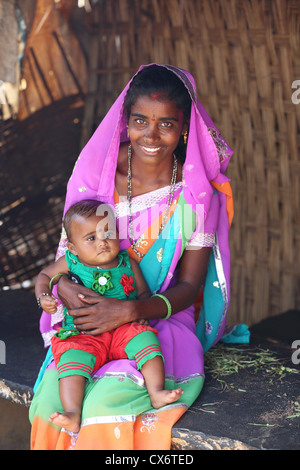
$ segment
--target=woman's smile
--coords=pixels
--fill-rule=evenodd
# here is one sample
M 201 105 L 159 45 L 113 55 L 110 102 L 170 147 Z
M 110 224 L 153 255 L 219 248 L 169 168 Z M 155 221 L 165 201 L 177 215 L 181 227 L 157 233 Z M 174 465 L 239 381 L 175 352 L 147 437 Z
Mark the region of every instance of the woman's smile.
M 144 151 L 143 152 L 148 154 L 153 155 L 157 154 L 161 149 L 161 147 L 159 146 L 154 147 L 150 147 L 147 145 L 140 144 L 140 148 Z

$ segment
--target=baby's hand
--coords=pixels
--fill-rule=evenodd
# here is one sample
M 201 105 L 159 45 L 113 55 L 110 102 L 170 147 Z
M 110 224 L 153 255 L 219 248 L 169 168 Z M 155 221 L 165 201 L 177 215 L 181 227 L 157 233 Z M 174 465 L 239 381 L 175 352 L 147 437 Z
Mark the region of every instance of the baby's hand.
M 56 313 L 57 309 L 58 300 L 57 299 L 53 299 L 51 296 L 47 295 L 42 295 L 40 298 L 40 303 L 42 308 L 45 312 L 49 314 L 53 314 Z
M 137 322 L 140 323 L 142 325 L 149 325 L 149 320 L 145 319 L 142 319 Z

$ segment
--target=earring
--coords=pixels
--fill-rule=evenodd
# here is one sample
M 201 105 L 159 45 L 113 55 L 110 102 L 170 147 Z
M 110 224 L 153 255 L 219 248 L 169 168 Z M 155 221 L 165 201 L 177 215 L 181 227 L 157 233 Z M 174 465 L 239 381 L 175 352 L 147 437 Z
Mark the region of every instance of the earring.
M 185 133 L 183 135 L 184 141 L 185 146 L 187 143 L 188 132 L 186 130 Z

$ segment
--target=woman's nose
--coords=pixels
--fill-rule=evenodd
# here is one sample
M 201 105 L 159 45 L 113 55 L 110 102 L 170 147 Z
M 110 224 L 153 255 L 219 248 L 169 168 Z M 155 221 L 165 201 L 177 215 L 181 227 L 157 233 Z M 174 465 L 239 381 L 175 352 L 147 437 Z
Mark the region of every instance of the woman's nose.
M 159 133 L 155 125 L 149 125 L 145 131 L 144 134 L 144 138 L 145 142 L 151 141 L 158 140 L 159 136 Z

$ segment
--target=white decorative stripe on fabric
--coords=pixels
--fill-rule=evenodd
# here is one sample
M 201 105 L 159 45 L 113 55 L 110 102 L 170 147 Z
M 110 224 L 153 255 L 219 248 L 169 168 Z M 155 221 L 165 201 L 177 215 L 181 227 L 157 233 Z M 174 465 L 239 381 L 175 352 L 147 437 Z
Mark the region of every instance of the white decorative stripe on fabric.
M 175 403 L 173 403 L 160 408 L 158 411 L 164 411 L 168 409 L 172 409 L 180 407 L 185 407 L 183 408 L 189 409 L 190 405 L 186 404 L 188 403 L 177 402 Z
M 111 377 L 121 379 L 121 380 L 128 379 L 141 387 L 145 388 L 145 384 L 144 379 L 137 376 L 133 374 L 126 372 L 107 372 L 102 376 L 100 377 L 96 375 L 92 377 L 93 381 L 96 382 L 103 379 L 103 378 L 107 378 Z M 195 373 L 190 375 L 178 378 L 176 378 L 172 375 L 166 375 L 165 380 L 174 382 L 176 384 L 180 384 L 187 383 L 191 380 L 199 378 L 204 378 L 204 374 L 200 373 Z
M 59 304 L 61 305 L 58 305 L 57 310 L 54 314 L 51 315 L 51 326 L 56 325 L 56 324 L 61 322 L 64 318 L 64 308 L 63 304 Z
M 165 380 L 173 381 L 176 384 L 180 384 L 187 383 L 191 380 L 199 378 L 204 378 L 205 376 L 204 374 L 200 373 L 193 373 L 195 374 L 190 374 L 190 375 L 178 378 L 176 378 L 172 375 L 167 375 L 165 376 Z
M 199 233 L 186 245 L 189 247 L 213 247 L 215 243 L 215 233 Z
M 166 186 L 157 190 L 138 196 L 134 197 L 131 204 L 131 213 L 133 214 L 149 208 L 152 207 L 168 196 L 170 190 L 170 186 Z M 122 200 L 115 205 L 115 212 L 116 218 L 118 218 L 129 215 L 129 203 L 126 197 L 124 201 Z M 182 187 L 182 182 L 178 182 L 175 186 L 175 191 Z
M 99 416 L 87 418 L 81 423 L 81 427 L 92 425 L 101 424 L 118 423 L 122 423 L 135 422 L 138 415 L 118 415 L 114 416 L 110 415 L 108 416 Z M 181 407 L 188 409 L 189 405 L 186 403 L 174 403 L 161 408 L 157 411 L 163 411 L 168 409 L 172 409 L 176 408 Z M 146 413 L 141 413 L 140 417 L 146 416 L 148 412 L 144 412 Z
M 96 382 L 103 379 L 104 378 L 109 378 L 109 377 L 113 378 L 117 378 L 121 381 L 125 379 L 129 379 L 133 382 L 141 387 L 145 387 L 144 379 L 127 372 L 106 372 L 103 376 L 99 376 L 95 375 L 92 378 L 94 382 Z
M 228 308 L 228 298 L 226 280 L 223 268 L 223 266 L 219 249 L 218 241 L 217 240 L 217 235 L 216 237 L 216 242 L 213 248 L 216 269 L 220 287 L 224 301 L 224 307 L 221 320 L 219 323 L 219 327 L 218 334 L 219 332 L 221 327 Z
M 118 415 L 116 416 L 110 415 L 108 416 L 98 416 L 84 419 L 81 424 L 81 428 L 82 427 L 89 425 L 99 424 L 116 423 L 129 422 L 133 422 L 137 419 L 135 415 Z
M 42 333 L 42 337 L 44 342 L 45 347 L 50 346 L 51 344 L 51 339 L 57 331 L 55 330 L 51 330 L 44 333 Z

